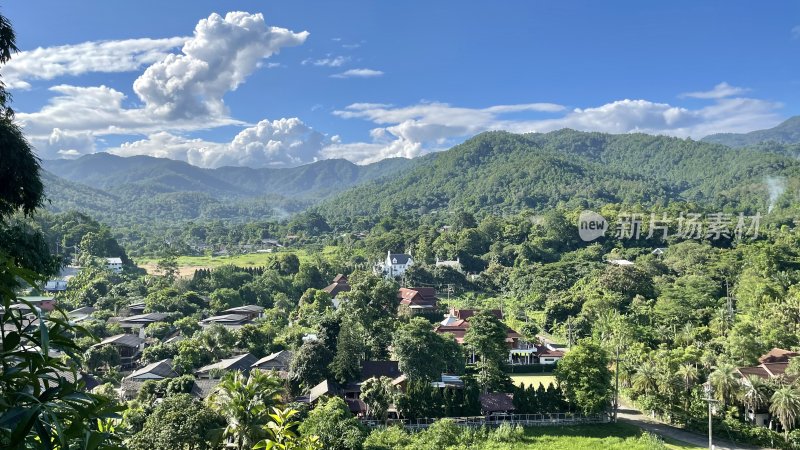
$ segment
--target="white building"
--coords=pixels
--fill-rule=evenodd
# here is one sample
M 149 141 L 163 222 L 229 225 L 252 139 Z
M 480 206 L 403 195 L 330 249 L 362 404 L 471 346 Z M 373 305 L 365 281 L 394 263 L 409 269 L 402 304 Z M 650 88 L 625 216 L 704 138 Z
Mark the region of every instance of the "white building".
M 383 274 L 386 278 L 393 278 L 402 277 L 408 268 L 409 268 L 415 263 L 411 255 L 402 253 L 396 254 L 387 251 L 387 257 L 382 263 L 378 263 L 375 268 L 375 272 Z
M 112 271 L 116 273 L 121 273 L 123 270 L 122 262 L 121 258 L 116 257 L 118 258 L 106 258 L 107 264 L 107 268 Z
M 435 264 L 436 267 L 449 267 L 459 272 L 463 272 L 463 267 L 460 261 L 460 257 L 455 260 L 440 260 L 437 256 Z

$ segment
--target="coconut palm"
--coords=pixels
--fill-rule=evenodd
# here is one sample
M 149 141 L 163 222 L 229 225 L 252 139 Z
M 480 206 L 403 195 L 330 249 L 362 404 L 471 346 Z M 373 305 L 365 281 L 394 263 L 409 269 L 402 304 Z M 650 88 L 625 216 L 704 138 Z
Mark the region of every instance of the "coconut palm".
M 283 381 L 272 372 L 264 372 L 254 369 L 247 378 L 239 371 L 228 373 L 222 380 L 208 399 L 209 406 L 224 417 L 228 424 L 224 432 L 226 436 L 233 437 L 238 450 L 251 449 L 262 435 L 262 427 L 269 419 L 269 407 L 279 404 L 284 393 Z
M 646 361 L 633 376 L 632 383 L 633 389 L 637 392 L 645 395 L 649 395 L 655 392 L 658 388 L 658 378 L 659 372 L 654 364 L 650 361 Z
M 697 368 L 694 364 L 688 363 L 684 363 L 678 367 L 676 374 L 681 380 L 681 381 L 685 396 L 684 405 L 684 411 L 688 410 L 688 402 L 692 388 L 698 379 L 699 373 Z
M 776 390 L 770 399 L 771 404 L 769 408 L 770 413 L 778 418 L 783 428 L 784 432 L 788 438 L 788 433 L 794 426 L 800 412 L 800 390 L 790 385 L 786 385 Z
M 731 399 L 733 398 L 739 387 L 739 378 L 736 366 L 730 363 L 725 362 L 719 364 L 716 368 L 709 376 L 709 380 L 714 389 L 716 398 L 726 404 L 730 404 Z
M 755 413 L 757 409 L 767 404 L 769 397 L 768 391 L 769 387 L 763 379 L 755 375 L 750 374 L 741 380 L 741 388 L 739 392 L 739 399 L 745 407 Z

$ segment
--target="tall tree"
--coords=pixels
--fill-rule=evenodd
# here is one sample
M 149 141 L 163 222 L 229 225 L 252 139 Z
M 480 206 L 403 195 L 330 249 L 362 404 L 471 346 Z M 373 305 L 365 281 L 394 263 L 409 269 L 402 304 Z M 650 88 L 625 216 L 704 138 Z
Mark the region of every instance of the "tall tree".
M 267 422 L 269 408 L 280 403 L 284 394 L 283 381 L 274 374 L 255 369 L 246 377 L 239 371 L 229 373 L 225 376 L 207 400 L 210 407 L 226 419 L 227 423 L 224 434 L 233 438 L 238 450 L 251 449 L 262 435 L 262 426 Z
M 586 414 L 596 413 L 606 408 L 612 395 L 611 378 L 611 372 L 609 368 L 609 359 L 606 352 L 598 345 L 590 341 L 584 341 L 568 352 L 559 362 L 555 372 L 556 378 L 568 401 L 576 406 Z
M 392 351 L 394 358 L 398 361 L 400 369 L 411 379 L 433 380 L 438 378 L 443 373 L 463 373 L 464 359 L 461 349 L 450 336 L 442 336 L 434 331 L 429 321 L 419 317 L 414 317 L 406 324 L 401 325 L 395 332 L 392 343 Z
M 778 418 L 787 437 L 789 432 L 794 426 L 797 419 L 800 414 L 800 391 L 794 386 L 788 385 L 777 389 L 770 399 L 770 403 L 769 411 Z
M 506 345 L 506 326 L 495 316 L 487 311 L 482 311 L 469 318 L 469 326 L 464 337 L 464 341 L 468 348 L 480 358 L 478 379 L 485 391 L 496 385 L 503 366 L 508 357 L 508 351 Z

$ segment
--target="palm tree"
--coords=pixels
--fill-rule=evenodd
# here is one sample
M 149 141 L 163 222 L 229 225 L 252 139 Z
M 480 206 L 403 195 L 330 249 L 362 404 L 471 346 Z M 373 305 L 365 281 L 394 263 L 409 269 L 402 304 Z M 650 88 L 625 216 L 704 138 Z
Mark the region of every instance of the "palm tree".
M 771 404 L 769 408 L 770 413 L 777 416 L 784 430 L 785 435 L 788 437 L 788 432 L 794 427 L 796 419 L 800 413 L 800 390 L 790 385 L 777 389 L 770 399 Z
M 757 409 L 767 404 L 769 399 L 768 390 L 768 386 L 761 377 L 750 374 L 741 380 L 741 389 L 739 393 L 739 399 L 746 408 L 755 414 Z
M 645 395 L 648 395 L 654 392 L 658 389 L 658 371 L 655 365 L 650 361 L 646 361 L 634 375 L 632 381 L 632 386 L 634 390 Z
M 283 381 L 272 372 L 264 372 L 254 369 L 247 378 L 239 371 L 227 373 L 208 399 L 208 403 L 211 408 L 226 418 L 228 424 L 224 432 L 226 436 L 232 436 L 239 450 L 250 449 L 262 434 L 262 426 L 267 422 L 269 407 L 276 405 L 280 402 L 284 393 Z
M 721 401 L 725 404 L 730 404 L 730 401 L 739 388 L 739 378 L 737 374 L 737 367 L 730 363 L 720 363 L 714 371 L 709 376 L 709 380 L 714 389 L 715 394 L 717 399 Z
M 684 411 L 688 412 L 688 403 L 690 396 L 691 390 L 697 380 L 699 375 L 697 367 L 693 364 L 689 363 L 685 363 L 677 368 L 676 374 L 681 380 L 683 385 L 685 397 L 684 404 Z

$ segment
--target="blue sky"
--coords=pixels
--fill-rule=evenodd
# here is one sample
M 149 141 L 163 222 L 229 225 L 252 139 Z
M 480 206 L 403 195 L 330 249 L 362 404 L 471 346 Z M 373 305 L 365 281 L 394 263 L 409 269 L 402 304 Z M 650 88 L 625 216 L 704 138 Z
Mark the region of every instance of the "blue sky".
M 14 23 L 22 53 L 0 71 L 15 97 L 15 109 L 33 143 L 43 158 L 72 157 L 105 150 L 124 155 L 143 154 L 184 160 L 197 165 L 289 166 L 337 156 L 363 164 L 394 156 L 411 157 L 449 147 L 483 130 L 502 129 L 517 132 L 544 132 L 564 127 L 620 133 L 639 131 L 697 138 L 715 132 L 743 132 L 768 127 L 800 112 L 800 2 L 743 2 L 578 2 L 350 1 L 346 2 L 204 1 L 70 2 L 33 0 L 6 4 L 1 11 Z

